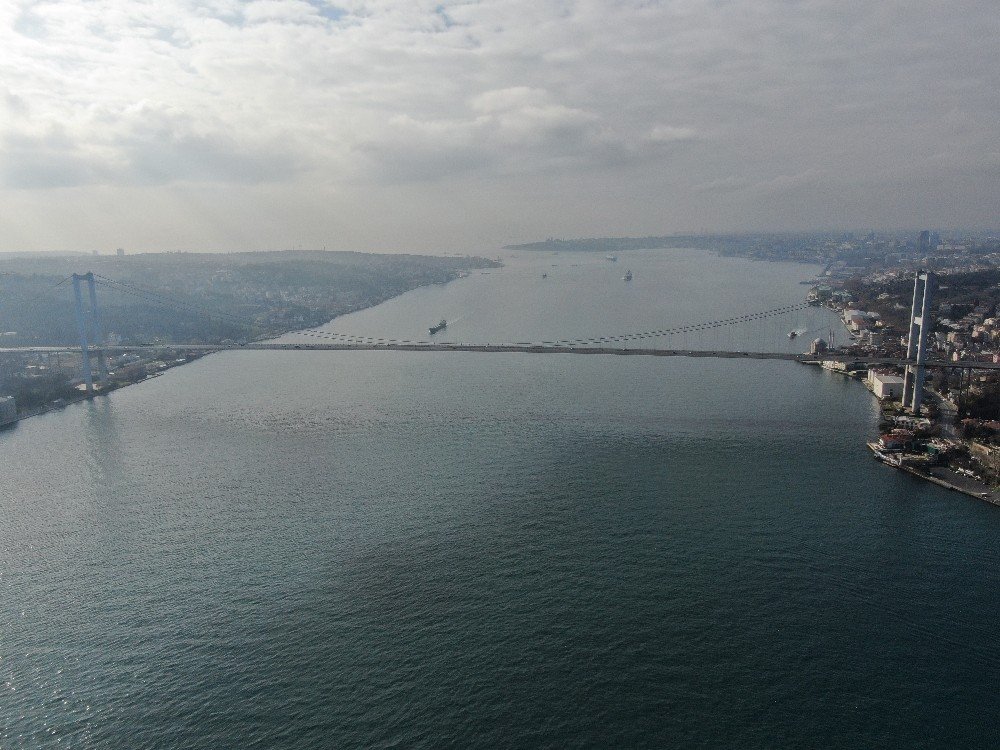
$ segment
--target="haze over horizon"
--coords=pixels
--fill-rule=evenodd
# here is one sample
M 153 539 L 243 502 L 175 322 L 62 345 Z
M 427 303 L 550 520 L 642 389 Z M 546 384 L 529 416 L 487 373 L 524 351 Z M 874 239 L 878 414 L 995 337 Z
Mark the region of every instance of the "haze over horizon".
M 255 0 L 74 3 L 18 0 L 0 8 L 0 250 L 241 250 L 297 247 L 381 251 L 469 251 L 554 236 L 660 235 L 674 232 L 848 228 L 996 226 L 1000 192 L 1000 63 L 995 43 L 1000 27 L 995 2 L 781 2 L 643 1 L 446 2 Z

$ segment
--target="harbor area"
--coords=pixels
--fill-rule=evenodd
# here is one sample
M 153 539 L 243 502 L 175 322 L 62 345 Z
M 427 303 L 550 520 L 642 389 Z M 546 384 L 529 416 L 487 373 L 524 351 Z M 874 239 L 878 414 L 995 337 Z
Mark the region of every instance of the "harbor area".
M 879 402 L 878 439 L 868 442 L 867 446 L 875 458 L 886 465 L 946 488 L 1000 506 L 1000 446 L 993 444 L 1000 440 L 1000 423 L 959 417 L 959 404 L 952 400 L 957 390 L 941 391 L 948 383 L 943 377 L 936 383 L 933 374 L 928 380 L 920 414 L 914 414 L 903 405 L 904 373 L 892 368 L 870 368 L 846 359 L 842 361 L 817 363 L 827 370 L 861 382 Z
M 898 434 L 883 435 L 881 439 L 867 444 L 876 459 L 887 465 L 926 480 L 950 490 L 962 493 L 1000 506 L 1000 491 L 986 483 L 983 477 L 973 469 L 958 465 L 962 460 L 965 447 L 959 441 L 937 438 L 933 438 L 921 444 L 911 433 L 904 447 L 900 445 L 905 436 Z

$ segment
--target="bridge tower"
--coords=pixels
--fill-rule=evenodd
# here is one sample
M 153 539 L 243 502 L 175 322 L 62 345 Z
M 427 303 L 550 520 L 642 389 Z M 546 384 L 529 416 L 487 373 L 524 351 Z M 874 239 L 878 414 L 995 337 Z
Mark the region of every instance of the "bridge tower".
M 106 356 L 104 349 L 103 333 L 97 301 L 95 280 L 92 271 L 85 274 L 73 274 L 72 279 L 74 294 L 76 319 L 81 348 L 82 362 L 82 375 L 88 394 L 93 392 L 93 375 L 91 363 L 91 352 L 88 339 L 88 330 L 92 334 L 97 353 L 100 381 L 102 385 L 106 384 L 108 376 Z M 81 281 L 86 281 L 88 286 L 89 309 L 84 309 L 81 287 Z
M 919 415 L 922 403 L 927 351 L 927 338 L 932 322 L 930 318 L 930 309 L 937 278 L 932 272 L 919 270 L 915 277 L 906 360 L 915 363 L 905 367 L 902 403 L 915 415 Z

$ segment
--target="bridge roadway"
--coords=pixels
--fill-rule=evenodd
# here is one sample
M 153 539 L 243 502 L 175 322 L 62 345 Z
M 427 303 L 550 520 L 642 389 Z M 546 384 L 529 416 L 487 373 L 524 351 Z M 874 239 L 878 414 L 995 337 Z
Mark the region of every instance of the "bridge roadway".
M 776 360 L 803 362 L 841 361 L 860 364 L 902 366 L 914 363 L 905 359 L 873 356 L 852 356 L 836 352 L 819 354 L 775 352 L 637 348 L 552 345 L 522 343 L 506 344 L 427 343 L 414 342 L 410 343 L 302 343 L 250 342 L 245 344 L 191 345 L 167 344 L 159 345 L 103 346 L 104 353 L 113 354 L 131 352 L 177 350 L 211 352 L 237 350 L 278 351 L 368 351 L 505 353 L 602 355 Z M 32 347 L 0 347 L 0 353 L 80 353 L 80 346 L 36 346 Z M 967 361 L 927 360 L 924 366 L 995 370 L 1000 369 L 1000 363 Z M 100 352 L 100 348 L 90 348 L 91 355 Z

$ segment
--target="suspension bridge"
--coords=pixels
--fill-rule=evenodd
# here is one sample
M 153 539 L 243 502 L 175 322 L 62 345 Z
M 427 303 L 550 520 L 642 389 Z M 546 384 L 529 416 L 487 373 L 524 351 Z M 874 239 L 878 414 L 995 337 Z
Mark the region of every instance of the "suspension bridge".
M 100 382 L 108 381 L 108 355 L 179 350 L 194 352 L 243 351 L 366 351 L 501 353 L 674 357 L 796 361 L 805 363 L 840 362 L 871 366 L 884 365 L 905 368 L 904 402 L 915 412 L 919 412 L 925 367 L 997 370 L 1000 365 L 989 362 L 937 360 L 927 357 L 930 303 L 934 287 L 933 274 L 918 272 L 915 282 L 908 351 L 905 357 L 870 354 L 859 355 L 818 346 L 808 353 L 718 348 L 649 346 L 651 340 L 679 342 L 688 338 L 755 323 L 786 320 L 813 306 L 803 301 L 766 310 L 697 323 L 599 337 L 506 342 L 459 342 L 386 338 L 313 328 L 282 335 L 282 339 L 296 337 L 293 341 L 273 339 L 211 344 L 155 343 L 128 345 L 106 345 L 98 303 L 95 288 L 100 285 L 118 292 L 140 297 L 155 305 L 197 313 L 250 327 L 258 324 L 232 315 L 210 310 L 164 293 L 91 273 L 73 274 L 72 278 L 79 345 L 1 347 L 0 353 L 82 353 L 82 374 L 88 393 L 93 391 L 92 357 L 97 360 Z M 88 305 L 84 305 L 83 284 L 87 286 Z

